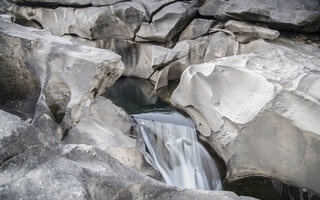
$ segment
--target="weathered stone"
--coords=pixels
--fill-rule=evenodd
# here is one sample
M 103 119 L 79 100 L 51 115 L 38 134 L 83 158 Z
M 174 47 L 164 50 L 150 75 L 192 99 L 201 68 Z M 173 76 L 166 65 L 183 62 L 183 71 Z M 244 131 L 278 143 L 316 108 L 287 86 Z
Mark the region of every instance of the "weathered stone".
M 147 13 L 147 15 L 146 16 L 148 21 L 150 21 L 152 17 L 164 7 L 168 5 L 177 1 L 178 0 L 134 0 L 139 3 L 146 9 Z
M 40 132 L 33 126 L 24 121 L 20 118 L 16 116 L 0 110 L 0 166 L 4 164 L 8 160 L 9 160 L 18 155 L 23 153 L 30 148 L 34 146 L 38 146 L 44 143 L 48 145 L 51 143 L 50 140 L 51 138 L 44 137 L 44 134 Z
M 140 4 L 132 2 L 123 2 L 111 6 L 93 7 L 82 8 L 60 7 L 54 9 L 48 8 L 41 8 L 43 7 L 36 8 L 25 6 L 14 5 L 8 10 L 15 15 L 16 21 L 23 25 L 27 25 L 31 22 L 49 31 L 55 35 L 62 36 L 68 34 L 76 35 L 88 39 L 95 39 L 118 38 L 133 39 L 135 33 L 140 26 L 145 17 L 145 10 Z
M 36 5 L 53 6 L 96 6 L 104 6 L 111 5 L 115 4 L 119 2 L 126 1 L 124 0 L 80 0 L 82 1 L 74 0 L 9 0 L 15 3 L 25 4 L 30 5 Z
M 155 74 L 155 78 L 156 82 L 155 89 L 158 89 L 168 84 L 168 81 L 179 80 L 181 75 L 186 68 L 193 64 L 197 64 L 209 61 L 216 58 L 219 58 L 236 54 L 237 48 L 237 43 L 231 36 L 226 34 L 227 33 L 219 32 L 204 37 L 200 37 L 195 40 L 184 40 L 180 41 L 174 46 L 173 50 L 179 52 L 178 57 L 177 55 L 178 60 L 172 62 L 166 66 L 157 74 Z
M 221 0 L 209 0 L 199 9 L 200 15 L 213 16 L 221 20 L 234 19 L 247 20 L 245 21 L 263 22 L 278 29 L 302 31 L 305 32 L 313 32 L 320 31 L 320 2 L 317 0 L 303 1 L 305 0 L 284 0 L 280 1 L 274 0 L 270 1 L 258 0 L 244 0 L 240 1 L 236 0 L 231 0 L 227 1 Z
M 144 8 L 140 5 L 134 2 L 126 2 L 120 3 L 110 7 L 105 7 L 96 20 L 92 29 L 93 38 L 96 39 L 118 38 L 127 39 L 133 39 L 135 34 L 140 26 L 145 17 L 145 12 Z
M 192 18 L 196 13 L 197 9 L 196 8 L 196 4 L 192 2 L 176 2 L 165 7 L 155 14 L 152 19 L 152 23 L 142 23 L 140 28 L 136 35 L 136 41 L 148 41 L 165 42 L 169 41 L 178 33 L 183 30 L 192 19 Z
M 320 141 L 320 127 L 317 121 L 320 115 L 319 96 L 318 87 L 319 83 L 320 61 L 319 51 L 313 55 L 312 50 L 306 51 L 302 47 L 300 52 L 282 45 L 263 42 L 258 40 L 243 46 L 242 51 L 247 48 L 247 54 L 233 56 L 212 60 L 211 62 L 190 66 L 183 74 L 179 85 L 170 99 L 173 104 L 189 113 L 194 120 L 203 138 L 209 142 L 227 164 L 228 172 L 227 179 L 234 180 L 249 176 L 264 176 L 274 178 L 298 187 L 304 188 L 319 194 L 320 172 L 317 167 L 320 163 L 317 146 Z M 296 174 L 304 174 L 297 177 Z M 254 52 L 249 53 L 253 48 Z
M 209 20 L 198 18 L 196 18 L 187 26 L 181 34 L 179 40 L 193 39 L 201 36 L 208 33 L 210 29 L 215 22 L 214 20 Z
M 241 198 L 231 192 L 215 191 L 206 191 L 183 189 L 167 185 L 145 176 L 132 169 L 126 167 L 105 152 L 93 147 L 85 145 L 60 145 L 55 148 L 50 148 L 40 144 L 40 145 L 29 146 L 25 151 L 6 161 L 0 166 L 0 199 L 38 199 L 86 199 L 90 198 L 99 199 L 132 199 L 133 197 L 143 199 L 187 199 L 191 198 L 196 199 L 226 199 L 235 200 Z
M 97 47 L 108 49 L 113 51 L 122 56 L 123 61 L 125 66 L 125 69 L 123 75 L 127 76 L 131 76 L 148 79 L 156 69 L 161 68 L 179 58 L 179 52 L 173 49 L 163 47 L 156 45 L 145 43 L 140 43 L 134 42 L 127 40 L 121 40 L 113 39 L 111 40 L 101 40 L 97 42 Z
M 39 100 L 45 100 L 49 105 L 54 105 L 58 103 L 58 109 L 51 107 L 51 111 L 55 110 L 61 114 L 66 110 L 66 116 L 64 116 L 64 126 L 72 125 L 81 119 L 92 99 L 103 92 L 105 88 L 111 86 L 118 77 L 122 74 L 123 66 L 119 56 L 109 51 L 85 46 L 81 46 L 63 38 L 51 36 L 48 32 L 42 31 L 36 29 L 24 27 L 5 21 L 0 21 L 0 37 L 3 42 L 2 49 L 15 57 L 13 59 L 5 54 L 1 55 L 2 64 L 10 67 L 0 68 L 5 70 L 5 74 L 9 73 L 12 69 L 20 69 L 13 71 L 7 80 L 9 84 L 18 86 L 22 83 L 14 77 L 20 77 L 14 73 L 24 71 L 29 75 L 25 77 L 26 84 L 20 88 L 26 90 L 29 83 L 34 83 L 35 77 L 42 91 Z M 57 79 L 60 87 L 55 87 L 57 83 Z M 44 94 L 47 98 L 41 98 Z M 36 111 L 39 115 L 42 113 Z
M 220 58 L 230 56 L 232 56 L 239 53 L 237 43 L 233 37 L 223 32 L 218 32 L 209 37 L 208 42 L 208 46 L 203 57 L 203 61 L 206 62 L 210 61 L 216 58 Z
M 90 145 L 95 146 L 104 150 L 110 147 L 135 147 L 135 140 L 123 134 L 129 134 L 131 125 L 129 117 L 122 109 L 116 106 L 109 100 L 103 97 L 97 97 L 91 105 L 88 113 L 86 118 L 82 119 L 76 126 L 71 129 L 63 139 L 63 143 L 72 144 L 86 144 Z
M 116 159 L 124 165 L 131 168 L 138 170 L 141 173 L 145 175 L 153 178 L 160 181 L 164 181 L 159 171 L 155 170 L 153 166 L 148 162 L 145 159 L 142 153 L 141 154 L 137 148 L 129 147 L 109 147 L 106 151 L 107 153 Z
M 246 43 L 252 41 L 250 40 L 259 39 L 275 40 L 280 34 L 278 31 L 263 27 L 248 23 L 233 20 L 229 20 L 225 25 L 225 27 L 235 34 L 236 38 L 239 42 Z
M 96 47 L 96 41 L 89 40 L 75 35 L 63 35 L 62 37 L 75 42 L 76 43 L 83 45 L 89 46 L 92 47 Z

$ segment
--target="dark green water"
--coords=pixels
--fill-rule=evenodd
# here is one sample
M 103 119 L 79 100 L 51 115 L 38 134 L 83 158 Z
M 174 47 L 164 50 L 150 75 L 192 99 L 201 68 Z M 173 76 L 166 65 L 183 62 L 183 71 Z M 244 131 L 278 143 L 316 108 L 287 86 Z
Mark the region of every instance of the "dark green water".
M 169 104 L 163 101 L 154 90 L 152 84 L 148 80 L 136 78 L 120 78 L 113 86 L 109 88 L 107 92 L 101 95 L 111 100 L 115 104 L 121 107 L 129 114 L 137 114 L 149 112 L 163 112 L 172 110 Z

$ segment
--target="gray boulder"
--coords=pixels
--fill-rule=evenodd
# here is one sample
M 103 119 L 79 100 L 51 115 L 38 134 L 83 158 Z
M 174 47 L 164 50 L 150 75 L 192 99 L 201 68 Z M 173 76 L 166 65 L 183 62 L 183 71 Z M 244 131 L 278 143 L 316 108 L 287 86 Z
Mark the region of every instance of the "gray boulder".
M 194 40 L 184 40 L 180 41 L 174 46 L 173 50 L 179 52 L 177 59 L 172 61 L 157 73 L 156 72 L 154 76 L 156 81 L 155 88 L 156 90 L 168 84 L 168 81 L 179 80 L 181 75 L 186 68 L 193 64 L 197 64 L 209 61 L 215 58 L 219 58 L 227 56 L 231 56 L 236 54 L 238 45 L 233 37 L 225 33 L 221 32 L 218 32 L 204 37 L 200 37 Z
M 136 35 L 136 41 L 152 41 L 159 42 L 163 43 L 171 40 L 174 36 L 185 28 L 193 18 L 197 11 L 196 3 L 192 2 L 176 2 L 165 7 L 155 14 L 152 18 L 152 23 L 143 22 L 139 30 Z
M 149 159 L 141 153 L 137 148 L 131 147 L 109 147 L 106 151 L 109 155 L 116 159 L 124 165 L 130 168 L 132 168 L 147 176 L 151 177 L 155 179 L 163 182 L 163 179 L 159 171 L 155 169 L 152 165 L 150 161 L 146 160 Z
M 146 18 L 147 16 L 147 21 L 150 21 L 152 17 L 164 7 L 168 5 L 177 1 L 178 0 L 134 0 L 137 2 L 141 4 L 145 9 L 147 13 Z
M 263 39 L 272 40 L 277 39 L 280 34 L 278 31 L 263 27 L 248 23 L 233 20 L 229 20 L 225 25 L 225 27 L 233 33 L 234 33 L 238 42 L 245 43 L 249 42 L 252 40 L 259 39 Z
M 1 166 L 7 161 L 23 153 L 32 147 L 41 145 L 45 144 L 48 146 L 50 146 L 56 142 L 53 138 L 48 137 L 43 133 L 40 132 L 33 126 L 24 121 L 20 118 L 14 115 L 8 113 L 4 111 L 0 110 L 0 164 Z
M 196 18 L 184 29 L 180 36 L 179 40 L 184 40 L 193 39 L 201 36 L 205 34 L 209 33 L 210 28 L 212 27 L 215 22 L 214 20 L 210 20 L 198 18 Z
M 242 48 L 242 51 L 248 50 L 247 54 L 233 56 L 212 60 L 211 62 L 190 66 L 183 74 L 179 85 L 171 97 L 171 102 L 176 106 L 186 111 L 194 120 L 203 139 L 207 140 L 227 164 L 227 179 L 231 181 L 250 176 L 265 176 L 280 180 L 284 182 L 319 194 L 320 174 L 320 157 L 318 153 L 320 127 L 317 120 L 320 116 L 319 95 L 319 85 L 320 60 L 319 51 L 306 51 L 302 48 L 292 49 L 287 46 L 257 41 Z M 255 49 L 249 54 L 249 49 Z
M 82 145 L 66 145 L 53 149 L 35 146 L 29 149 L 23 154 L 19 155 L 8 161 L 0 167 L 0 187 L 1 191 L 0 195 L 1 199 L 77 199 L 130 199 L 134 198 L 145 199 L 202 199 L 235 200 L 241 198 L 231 192 L 217 191 L 206 191 L 185 189 L 169 186 L 150 178 L 143 176 L 136 171 L 126 167 L 106 153 L 90 146 Z
M 125 68 L 123 75 L 137 77 L 147 79 L 152 75 L 154 71 L 165 66 L 174 61 L 180 58 L 179 52 L 174 49 L 166 48 L 161 46 L 148 43 L 141 43 L 135 42 L 128 40 L 114 39 L 109 40 L 100 40 L 96 43 L 98 47 L 108 49 L 113 51 L 122 56 Z M 152 76 L 152 80 L 156 81 L 156 76 Z
M 269 1 L 259 0 L 244 0 L 240 1 L 236 0 L 231 0 L 227 1 L 221 0 L 208 0 L 199 10 L 199 14 L 206 16 L 213 16 L 220 20 L 236 19 L 245 21 L 262 22 L 278 29 L 287 30 L 293 30 L 305 32 L 315 32 L 320 31 L 320 2 L 317 0 L 303 1 L 305 0 L 284 0 L 280 1 L 274 0 Z
M 32 26 L 42 28 L 49 30 L 52 34 L 60 36 L 71 34 L 87 39 L 125 38 L 128 39 L 133 39 L 135 34 L 140 26 L 145 17 L 145 10 L 140 4 L 133 2 L 123 2 L 111 6 L 93 7 L 79 8 L 63 7 L 53 8 L 33 7 L 14 5 L 8 9 L 15 17 L 16 22 L 26 26 L 33 22 Z
M 28 5 L 36 5 L 55 6 L 98 6 L 104 6 L 111 5 L 115 4 L 119 2 L 125 1 L 127 0 L 80 0 L 82 1 L 74 0 L 10 0 L 11 2 Z
M 41 132 L 34 126 L 23 121 L 18 117 L 0 110 L 0 148 L 0 199 L 87 199 L 91 198 L 98 199 L 132 199 L 132 197 L 136 197 L 140 199 L 188 199 L 192 197 L 194 199 L 226 199 L 235 200 L 241 198 L 231 192 L 215 191 L 205 191 L 185 189 L 170 186 L 147 177 L 141 174 L 132 168 L 128 168 L 105 152 L 97 148 L 85 145 L 62 145 L 51 139 L 51 137 Z
M 120 108 L 116 106 L 109 100 L 103 97 L 98 97 L 94 99 L 86 118 L 83 119 L 67 133 L 63 140 L 63 143 L 68 144 L 86 144 L 97 147 L 103 150 L 105 150 L 110 147 L 135 147 L 135 140 L 128 136 L 131 127 L 130 118 L 128 114 Z
M 13 86 L 12 91 L 19 87 L 22 91 L 16 93 L 27 94 L 33 91 L 35 86 L 39 87 L 41 91 L 37 104 L 42 105 L 35 112 L 35 119 L 43 113 L 50 109 L 57 121 L 62 120 L 65 127 L 71 126 L 79 121 L 87 111 L 92 99 L 104 92 L 105 88 L 111 86 L 122 73 L 123 69 L 123 65 L 121 61 L 121 57 L 110 51 L 79 45 L 63 38 L 52 36 L 47 32 L 14 24 L 10 22 L 0 20 L 0 36 L 2 43 L 1 49 L 5 53 L 1 55 L 1 64 L 5 74 L 10 74 L 10 76 L 2 77 L 1 80 Z M 23 82 L 19 81 L 24 77 Z

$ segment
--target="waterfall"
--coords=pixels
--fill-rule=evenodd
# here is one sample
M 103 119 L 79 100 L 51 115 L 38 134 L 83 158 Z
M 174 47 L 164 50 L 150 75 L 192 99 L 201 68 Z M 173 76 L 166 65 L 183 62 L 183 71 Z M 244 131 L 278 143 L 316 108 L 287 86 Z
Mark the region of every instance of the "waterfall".
M 140 119 L 135 116 L 136 120 L 140 126 L 141 133 L 151 157 L 151 161 L 159 170 L 167 184 L 183 187 L 208 190 L 221 190 L 222 188 L 219 173 L 215 162 L 200 142 L 198 142 L 195 128 L 184 125 L 178 125 L 170 123 L 158 122 L 154 120 Z

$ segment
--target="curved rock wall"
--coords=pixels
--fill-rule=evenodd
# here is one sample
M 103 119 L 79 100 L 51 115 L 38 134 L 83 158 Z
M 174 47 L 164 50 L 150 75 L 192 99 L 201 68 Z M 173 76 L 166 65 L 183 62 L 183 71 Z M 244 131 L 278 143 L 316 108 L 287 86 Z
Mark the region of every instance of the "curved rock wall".
M 318 81 L 320 69 L 320 59 L 319 52 L 312 54 L 307 54 L 276 44 L 271 44 L 268 48 L 247 54 L 233 56 L 217 59 L 198 65 L 193 65 L 184 71 L 179 85 L 170 99 L 173 104 L 189 113 L 195 121 L 200 132 L 212 145 L 227 163 L 228 173 L 228 179 L 232 180 L 250 176 L 260 175 L 274 178 L 319 193 L 320 170 L 316 166 L 320 165 L 320 158 L 317 145 L 320 141 L 320 127 L 318 121 L 320 114 Z

